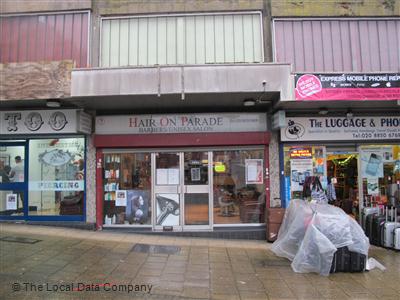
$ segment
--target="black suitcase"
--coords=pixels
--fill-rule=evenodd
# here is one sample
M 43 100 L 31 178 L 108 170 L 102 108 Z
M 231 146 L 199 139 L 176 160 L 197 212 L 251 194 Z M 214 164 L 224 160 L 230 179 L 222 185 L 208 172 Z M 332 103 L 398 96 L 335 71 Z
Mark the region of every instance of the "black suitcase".
M 386 220 L 386 216 L 380 215 L 375 215 L 373 216 L 372 225 L 372 229 L 369 239 L 370 237 L 370 243 L 374 245 L 380 246 L 381 245 L 381 241 L 383 238 L 382 234 L 384 223 L 385 225 Z
M 366 261 L 366 256 L 362 254 L 354 252 L 349 251 L 347 247 L 341 247 L 336 251 L 334 255 L 330 272 L 332 273 L 341 272 L 361 272 L 365 271 Z
M 370 238 L 371 237 L 371 233 L 372 229 L 373 217 L 377 214 L 371 214 L 366 216 L 365 231 L 366 236 Z
M 331 271 L 332 273 L 337 272 L 350 272 L 351 266 L 350 258 L 351 258 L 350 252 L 347 247 L 340 247 L 342 248 L 338 248 L 334 255 L 333 262 L 332 261 Z
M 351 271 L 349 272 L 361 272 L 365 271 L 366 265 L 366 256 L 363 254 L 358 253 L 354 252 L 350 252 L 351 258 L 350 257 L 351 263 Z

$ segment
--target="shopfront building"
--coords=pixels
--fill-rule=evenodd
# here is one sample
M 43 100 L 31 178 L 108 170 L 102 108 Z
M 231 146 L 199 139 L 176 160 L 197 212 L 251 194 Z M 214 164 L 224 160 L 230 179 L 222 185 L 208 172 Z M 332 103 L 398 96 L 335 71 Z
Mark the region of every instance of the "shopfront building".
M 265 215 L 269 194 L 268 147 L 270 139 L 265 113 L 219 113 L 201 114 L 102 116 L 96 117 L 96 132 L 94 142 L 97 149 L 97 226 L 106 228 L 111 227 L 125 227 L 139 230 L 156 231 L 215 231 L 221 228 L 254 227 L 265 227 Z
M 78 110 L 36 110 L 32 111 L 1 111 L 0 154 L 0 220 L 55 221 L 86 221 L 86 134 L 91 134 L 91 117 L 82 111 Z
M 281 193 L 286 203 L 295 198 L 302 198 L 304 183 L 307 176 L 318 176 L 321 180 L 323 187 L 327 188 L 328 184 L 333 184 L 336 196 L 332 203 L 343 208 L 346 212 L 358 219 L 363 206 L 367 205 L 386 204 L 394 203 L 395 197 L 399 197 L 400 177 L 400 118 L 395 115 L 367 116 L 314 117 L 287 117 L 287 126 L 281 129 L 281 154 L 283 158 L 281 165 Z

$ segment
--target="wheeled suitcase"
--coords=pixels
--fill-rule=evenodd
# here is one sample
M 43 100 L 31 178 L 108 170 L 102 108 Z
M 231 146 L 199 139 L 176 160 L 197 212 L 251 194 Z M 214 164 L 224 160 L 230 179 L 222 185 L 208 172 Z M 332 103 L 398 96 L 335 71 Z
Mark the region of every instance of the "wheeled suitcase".
M 386 216 L 382 215 L 375 215 L 373 216 L 372 225 L 372 229 L 370 239 L 370 243 L 374 245 L 379 246 L 381 245 L 381 240 L 383 239 L 382 234 L 382 229 L 386 221 Z
M 396 228 L 394 231 L 394 249 L 399 250 L 400 250 L 400 228 Z
M 384 208 L 382 208 L 382 215 L 380 212 L 380 208 L 378 214 L 374 214 L 372 218 L 372 221 L 370 234 L 369 239 L 371 244 L 379 246 L 381 245 L 382 234 L 383 230 L 382 228 L 385 222 L 386 222 L 386 218 Z
M 372 238 L 371 237 L 372 228 L 373 218 L 376 214 L 369 214 L 371 215 L 367 215 L 366 218 L 365 233 L 368 238 Z
M 365 232 L 366 230 L 366 220 L 367 216 L 380 213 L 379 212 L 379 207 L 364 207 L 362 211 L 362 220 L 361 225 Z
M 383 238 L 382 243 L 381 245 L 388 248 L 393 248 L 394 246 L 394 231 L 395 229 L 400 227 L 400 223 L 397 222 L 397 209 L 394 209 L 394 214 L 393 212 L 393 208 L 391 208 L 390 220 L 391 218 L 392 220 L 393 221 L 388 221 L 384 223 L 383 230 Z M 388 212 L 386 214 L 388 217 Z

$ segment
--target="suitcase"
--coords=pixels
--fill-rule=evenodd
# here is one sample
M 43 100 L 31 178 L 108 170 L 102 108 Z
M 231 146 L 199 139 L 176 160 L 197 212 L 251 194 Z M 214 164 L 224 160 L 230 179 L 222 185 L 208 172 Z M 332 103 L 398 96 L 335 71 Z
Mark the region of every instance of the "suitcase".
M 400 228 L 396 228 L 394 231 L 394 249 L 399 250 L 400 250 Z
M 267 231 L 266 229 L 267 237 L 267 241 L 272 242 L 276 240 L 277 238 L 280 227 L 285 213 L 285 209 L 283 208 L 269 208 L 267 212 Z
M 372 228 L 372 224 L 374 215 L 377 215 L 375 214 L 369 214 L 371 215 L 367 215 L 366 218 L 365 233 L 368 238 L 372 237 L 371 236 Z
M 372 229 L 370 239 L 370 243 L 374 245 L 379 246 L 381 245 L 381 241 L 383 238 L 382 234 L 383 230 L 384 229 L 382 229 L 386 221 L 386 216 L 384 215 L 374 215 L 372 221 Z
M 379 207 L 364 207 L 362 211 L 362 223 L 361 225 L 365 232 L 366 229 L 366 219 L 368 215 L 376 214 L 379 213 Z
M 384 224 L 383 229 L 383 241 L 381 245 L 388 248 L 393 248 L 394 246 L 394 231 L 396 228 L 400 228 L 400 223 L 397 223 L 397 209 L 394 209 L 394 215 L 393 212 L 393 207 L 391 210 L 390 219 L 392 219 L 392 221 L 388 221 Z
M 364 272 L 366 267 L 366 255 L 354 252 L 350 252 L 350 256 L 351 268 L 350 272 Z
M 366 263 L 366 256 L 362 254 L 354 252 L 349 251 L 347 247 L 341 247 L 336 251 L 334 255 L 330 272 L 332 273 L 341 272 L 361 272 L 365 271 Z

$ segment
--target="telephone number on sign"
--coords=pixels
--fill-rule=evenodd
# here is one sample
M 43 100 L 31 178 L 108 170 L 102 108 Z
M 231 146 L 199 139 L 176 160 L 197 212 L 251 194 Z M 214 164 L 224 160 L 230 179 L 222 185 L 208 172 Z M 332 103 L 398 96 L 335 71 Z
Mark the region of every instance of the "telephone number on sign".
M 379 139 L 390 138 L 400 138 L 400 133 L 353 133 L 353 138 L 366 138 L 364 139 L 373 138 Z

